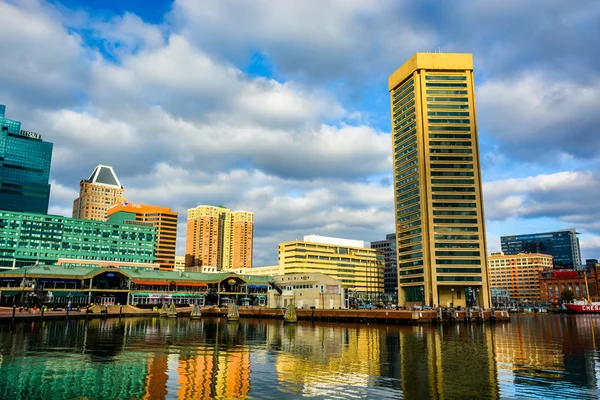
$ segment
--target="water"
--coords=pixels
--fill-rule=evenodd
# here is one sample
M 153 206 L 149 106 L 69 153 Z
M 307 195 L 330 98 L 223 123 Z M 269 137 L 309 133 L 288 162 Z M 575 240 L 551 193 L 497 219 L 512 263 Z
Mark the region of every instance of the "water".
M 297 325 L 285 325 L 280 321 L 242 319 L 239 323 L 227 323 L 225 319 L 140 319 L 40 322 L 0 327 L 0 398 L 5 399 L 209 399 L 247 398 L 258 399 L 288 399 L 301 397 L 347 399 L 400 398 L 416 399 L 439 398 L 449 399 L 490 398 L 600 398 L 598 383 L 600 328 L 600 316 L 527 315 L 513 318 L 511 324 L 482 324 L 398 326 L 328 323 L 299 321 Z

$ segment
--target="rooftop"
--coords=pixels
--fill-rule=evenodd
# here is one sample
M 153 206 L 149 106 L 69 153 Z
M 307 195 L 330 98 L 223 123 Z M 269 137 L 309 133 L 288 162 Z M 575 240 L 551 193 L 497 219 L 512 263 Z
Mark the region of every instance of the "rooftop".
M 123 188 L 115 173 L 111 166 L 102 165 L 98 165 L 94 170 L 90 176 L 87 181 L 91 183 L 95 183 L 118 188 Z

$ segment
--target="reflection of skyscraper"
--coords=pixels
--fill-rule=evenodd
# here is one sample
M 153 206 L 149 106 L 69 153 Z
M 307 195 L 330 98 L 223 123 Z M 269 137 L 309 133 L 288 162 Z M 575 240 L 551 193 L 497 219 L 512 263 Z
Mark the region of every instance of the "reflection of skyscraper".
M 167 392 L 167 385 L 168 357 L 167 353 L 159 352 L 155 352 L 150 359 L 148 363 L 148 371 L 146 377 L 146 389 L 143 397 L 141 398 L 144 400 L 161 399 L 166 398 Z

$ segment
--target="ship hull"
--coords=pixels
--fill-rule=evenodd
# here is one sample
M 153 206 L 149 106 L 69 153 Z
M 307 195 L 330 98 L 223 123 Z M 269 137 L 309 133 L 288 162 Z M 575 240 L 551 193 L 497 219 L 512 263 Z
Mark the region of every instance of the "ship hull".
M 583 305 L 571 304 L 565 304 L 566 309 L 567 307 L 568 312 L 578 314 L 600 314 L 600 304 Z

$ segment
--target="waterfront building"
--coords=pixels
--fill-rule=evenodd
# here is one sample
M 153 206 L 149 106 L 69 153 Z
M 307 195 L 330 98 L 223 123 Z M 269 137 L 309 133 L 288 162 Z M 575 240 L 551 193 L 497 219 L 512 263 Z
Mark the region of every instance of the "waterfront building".
M 175 256 L 174 269 L 175 271 L 179 271 L 181 272 L 185 271 L 185 256 Z
M 594 301 L 600 300 L 600 284 L 598 280 L 600 265 L 592 267 L 587 267 L 580 269 L 555 269 L 542 271 L 539 276 L 541 296 L 542 300 L 547 301 L 558 301 L 565 290 L 571 290 L 576 299 L 587 299 L 589 289 L 589 297 Z
M 493 254 L 488 257 L 488 266 L 490 285 L 491 288 L 505 289 L 509 290 L 511 298 L 519 302 L 540 300 L 541 294 L 539 280 L 540 272 L 548 269 L 552 269 L 553 261 L 551 255 L 537 253 L 531 254 L 525 254 L 521 253 L 514 255 L 505 255 L 501 253 Z
M 364 241 L 335 238 L 316 235 L 307 235 L 302 241 L 296 240 L 279 244 L 279 269 L 280 275 L 297 274 L 307 274 L 319 272 L 341 281 L 344 289 L 348 291 L 348 298 L 352 300 L 379 301 L 384 290 L 384 281 L 383 277 L 384 265 L 383 255 L 380 251 L 366 247 Z
M 150 264 L 155 262 L 155 252 L 156 230 L 152 225 L 135 221 L 126 221 L 122 224 L 114 224 L 109 222 L 86 220 L 40 214 L 0 211 L 0 269 L 11 268 L 35 264 L 54 264 L 60 259 L 67 259 L 93 261 L 105 261 Z
M 77 266 L 66 267 L 40 264 L 0 272 L 0 303 L 14 303 L 18 298 L 20 302 L 33 302 L 49 304 L 58 303 L 66 303 L 70 300 L 77 304 L 127 305 L 131 304 L 146 307 L 158 306 L 166 303 L 180 305 L 194 304 L 207 305 L 217 304 L 223 306 L 235 302 L 245 305 L 266 305 L 269 277 L 244 276 L 228 273 L 205 274 L 155 270 L 81 267 Z
M 490 292 L 487 278 L 486 243 L 481 182 L 472 54 L 417 53 L 389 77 L 388 86 L 391 98 L 393 160 L 394 166 L 395 214 L 397 236 L 399 304 L 457 305 L 466 306 L 469 289 L 479 289 L 475 304 L 488 308 Z
M 21 129 L 21 122 L 5 118 L 5 106 L 0 104 L 0 210 L 16 211 L 18 212 L 47 213 L 50 193 L 49 177 L 53 144 L 42 140 L 42 136 L 38 133 L 27 131 Z
M 280 273 L 279 265 L 274 265 L 272 266 L 267 266 L 247 268 L 241 268 L 230 271 L 242 275 L 270 276 L 274 276 Z
M 128 262 L 109 260 L 111 261 L 103 260 L 86 260 L 63 258 L 59 258 L 55 265 L 66 267 L 75 267 L 75 266 L 91 268 L 96 268 L 100 267 L 126 269 L 134 270 L 138 269 L 147 270 L 160 270 L 160 265 L 156 263 Z
M 538 253 L 549 254 L 553 256 L 554 269 L 573 268 L 582 264 L 578 234 L 574 228 L 566 229 L 565 230 L 530 234 L 514 235 L 501 237 L 501 247 L 503 254 L 510 255 L 521 253 Z
M 385 265 L 384 272 L 384 293 L 391 299 L 393 303 L 397 304 L 398 281 L 397 264 L 396 241 L 396 234 L 387 234 L 385 240 L 379 241 L 371 242 L 371 248 L 379 250 L 383 252 Z
M 347 308 L 345 304 L 344 293 L 341 281 L 319 272 L 308 273 L 277 275 L 273 277 L 273 284 L 269 291 L 269 304 L 274 308 L 284 308 L 291 304 L 298 308 L 332 309 Z
M 138 221 L 152 224 L 156 229 L 157 236 L 155 253 L 156 263 L 160 264 L 160 268 L 164 270 L 174 270 L 175 264 L 175 258 L 177 231 L 178 213 L 166 207 L 155 206 L 149 205 L 124 202 L 115 204 L 109 207 L 107 213 L 109 222 L 120 224 L 126 221 Z
M 124 189 L 111 166 L 102 165 L 98 165 L 94 170 L 88 179 L 82 179 L 80 182 L 80 193 L 78 198 L 74 200 L 73 206 L 72 217 L 76 218 L 102 221 L 106 221 L 108 208 L 115 203 L 122 203 L 127 201 L 124 197 Z
M 253 241 L 253 223 L 254 213 L 245 211 L 232 211 L 222 206 L 217 207 L 201 205 L 195 208 L 188 209 L 188 216 L 186 236 L 186 267 L 211 266 L 219 270 L 227 270 L 252 267 Z

